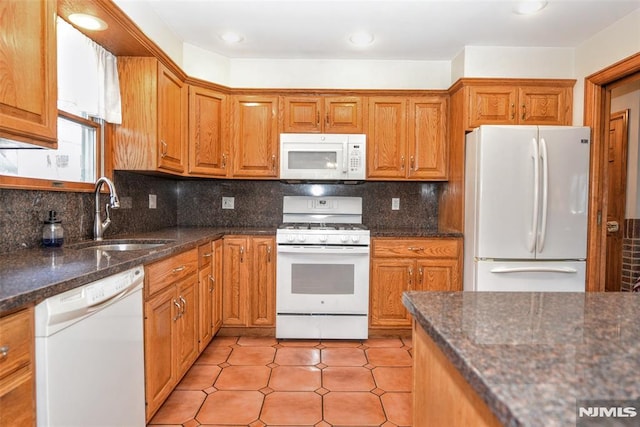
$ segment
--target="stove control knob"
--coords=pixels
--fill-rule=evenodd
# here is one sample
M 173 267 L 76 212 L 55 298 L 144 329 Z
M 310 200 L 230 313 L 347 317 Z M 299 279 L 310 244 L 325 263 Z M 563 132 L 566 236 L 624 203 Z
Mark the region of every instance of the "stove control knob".
M 359 242 L 360 238 L 361 237 L 357 235 L 353 235 L 351 238 L 352 242 L 355 243 Z
M 347 235 L 344 235 L 340 236 L 340 240 L 343 244 L 344 243 L 348 242 L 349 239 Z
M 326 235 L 320 235 L 319 237 L 319 241 L 322 242 L 327 242 L 328 238 L 328 236 Z
M 295 236 L 293 235 L 287 235 L 286 238 L 288 242 L 293 242 L 295 240 Z
M 306 240 L 306 236 L 304 235 L 299 235 L 298 234 L 297 239 L 300 242 L 304 242 Z

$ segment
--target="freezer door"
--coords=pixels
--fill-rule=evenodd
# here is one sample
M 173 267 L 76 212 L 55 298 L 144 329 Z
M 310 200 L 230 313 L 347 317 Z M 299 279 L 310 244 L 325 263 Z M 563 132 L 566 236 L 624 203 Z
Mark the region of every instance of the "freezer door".
M 537 259 L 585 259 L 587 240 L 587 218 L 589 175 L 590 128 L 586 127 L 563 127 L 541 126 L 539 136 L 542 159 L 541 184 L 540 223 L 537 242 Z M 546 155 L 548 168 L 544 168 Z
M 475 266 L 475 291 L 518 291 L 541 292 L 585 292 L 585 261 L 544 261 L 522 262 L 476 261 Z
M 477 131 L 476 138 L 468 138 L 468 144 L 475 141 L 476 147 L 467 146 L 467 153 L 475 153 L 475 158 L 466 158 L 475 163 L 475 175 L 470 184 L 474 189 L 467 189 L 474 192 L 473 200 L 474 206 L 466 212 L 469 216 L 475 214 L 473 229 L 465 232 L 474 232 L 475 258 L 534 259 L 535 255 L 537 208 L 535 201 L 535 184 L 538 176 L 535 170 L 539 160 L 537 140 L 538 126 L 482 126 Z

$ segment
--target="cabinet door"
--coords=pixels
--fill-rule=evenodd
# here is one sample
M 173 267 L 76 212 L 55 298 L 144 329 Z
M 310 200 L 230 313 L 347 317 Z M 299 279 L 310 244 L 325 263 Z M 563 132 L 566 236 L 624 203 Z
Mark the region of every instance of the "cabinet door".
M 176 325 L 180 309 L 176 296 L 175 287 L 171 286 L 145 302 L 144 336 L 145 348 L 145 385 L 147 406 L 146 410 L 147 420 L 155 412 L 172 390 L 176 380 L 175 369 L 173 365 L 175 346 L 174 342 Z
M 253 237 L 251 249 L 251 269 L 252 273 L 250 276 L 249 295 L 250 305 L 249 311 L 250 315 L 249 322 L 249 326 L 275 326 L 275 273 L 276 269 L 275 258 L 275 239 L 271 237 Z
M 286 133 L 318 133 L 322 131 L 322 105 L 321 98 L 317 97 L 283 97 L 283 131 Z
M 469 122 L 468 126 L 471 128 L 477 127 L 483 124 L 505 124 L 510 125 L 518 123 L 516 102 L 517 100 L 517 88 L 506 86 L 478 86 L 469 88 Z
M 520 106 L 519 124 L 560 125 L 570 125 L 572 120 L 571 107 L 568 101 L 568 91 L 566 88 L 554 87 L 524 87 L 519 89 L 518 98 Z
M 371 178 L 405 178 L 407 173 L 406 168 L 407 155 L 406 150 L 407 140 L 407 103 L 405 97 L 371 97 L 369 101 L 369 118 L 367 150 L 367 176 Z
M 212 269 L 213 265 L 213 257 L 214 255 L 211 242 L 199 246 L 198 250 L 199 262 L 198 276 L 199 298 L 199 352 L 203 351 L 212 339 L 212 326 L 213 322 L 212 317 L 213 313 L 214 295 L 214 286 Z
M 158 69 L 158 168 L 181 173 L 186 171 L 186 134 L 187 86 L 159 62 Z
M 379 259 L 373 258 L 371 268 L 370 307 L 370 327 L 406 327 L 411 325 L 411 316 L 402 304 L 402 292 L 412 289 L 415 278 L 415 264 L 414 260 L 398 259 Z
M 222 325 L 223 313 L 223 290 L 222 286 L 223 282 L 222 276 L 223 242 L 221 239 L 213 242 L 213 250 L 214 254 L 212 267 L 213 285 L 212 323 L 212 337 L 216 334 Z
M 246 326 L 246 322 L 247 316 L 246 311 L 247 263 L 247 239 L 242 237 L 224 237 L 223 264 L 223 326 Z
M 361 97 L 326 97 L 324 100 L 324 132 L 329 133 L 364 133 L 363 118 L 363 102 Z
M 448 105 L 446 97 L 425 97 L 423 98 L 411 98 L 409 102 L 409 173 L 408 177 L 414 179 L 424 179 L 445 180 L 447 176 L 447 124 L 446 120 Z
M 193 86 L 189 86 L 189 132 L 188 143 L 189 163 L 188 170 L 190 174 L 194 174 L 210 176 L 226 176 L 227 172 L 228 149 L 227 126 L 227 99 L 224 94 Z
M 50 148 L 57 148 L 57 88 L 56 47 L 56 1 L 47 1 L 1 0 L 0 5 L 0 56 L 2 63 L 0 74 L 0 137 L 23 141 Z
M 0 425 L 7 427 L 24 427 L 36 425 L 35 408 L 35 396 L 33 371 L 30 365 L 21 369 L 0 381 Z
M 457 259 L 435 259 L 433 260 L 421 260 L 417 261 L 417 271 L 416 286 L 417 290 L 432 291 L 462 291 L 460 264 Z
M 234 100 L 232 137 L 233 141 L 233 176 L 242 177 L 278 177 L 278 159 L 279 143 L 277 111 L 278 97 L 236 96 Z
M 178 293 L 178 300 L 181 307 L 180 316 L 177 322 L 177 367 L 177 378 L 180 378 L 190 367 L 195 361 L 199 354 L 198 325 L 198 317 L 199 305 L 197 276 L 193 275 L 176 285 Z

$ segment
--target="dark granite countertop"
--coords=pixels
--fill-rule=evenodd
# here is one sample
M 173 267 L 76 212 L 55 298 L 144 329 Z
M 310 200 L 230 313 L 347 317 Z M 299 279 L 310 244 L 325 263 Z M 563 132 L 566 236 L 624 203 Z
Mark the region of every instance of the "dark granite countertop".
M 66 245 L 61 248 L 45 248 L 21 250 L 0 256 L 0 314 L 27 304 L 36 303 L 48 297 L 139 265 L 149 263 L 195 247 L 209 240 L 231 234 L 260 234 L 275 235 L 275 228 L 189 228 L 179 227 L 144 233 L 111 237 L 104 241 L 124 239 L 143 240 L 172 240 L 172 242 L 155 249 L 119 252 L 84 249 L 73 249 L 83 243 Z
M 576 405 L 582 401 L 605 400 L 604 405 L 613 406 L 612 400 L 634 400 L 640 398 L 640 293 L 622 293 L 405 292 L 403 302 L 417 321 L 456 367 L 503 424 L 509 426 L 576 426 Z

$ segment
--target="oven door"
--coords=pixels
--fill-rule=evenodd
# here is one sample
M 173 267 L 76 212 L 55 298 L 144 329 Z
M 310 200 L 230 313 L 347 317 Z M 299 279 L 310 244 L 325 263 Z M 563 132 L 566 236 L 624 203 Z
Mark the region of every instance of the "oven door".
M 278 314 L 368 314 L 369 296 L 369 246 L 318 246 L 278 245 L 277 272 L 276 310 Z
M 344 157 L 345 147 L 346 143 L 325 143 L 321 144 L 295 143 L 282 143 L 280 157 L 281 166 L 280 179 L 309 179 L 338 180 L 346 178 L 348 170 Z

